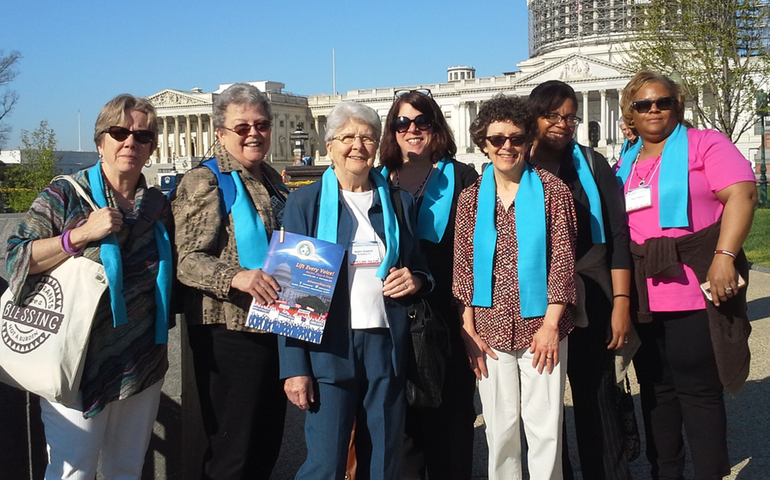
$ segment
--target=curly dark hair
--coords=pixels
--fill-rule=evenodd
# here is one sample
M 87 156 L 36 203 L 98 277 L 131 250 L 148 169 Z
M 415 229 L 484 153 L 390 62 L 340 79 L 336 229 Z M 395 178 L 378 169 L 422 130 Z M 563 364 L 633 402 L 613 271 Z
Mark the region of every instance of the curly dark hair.
M 489 125 L 494 122 L 510 122 L 524 130 L 524 135 L 530 143 L 534 138 L 535 132 L 537 131 L 536 118 L 532 113 L 526 101 L 518 97 L 508 97 L 501 93 L 494 96 L 491 100 L 484 102 L 477 115 L 470 127 L 470 134 L 472 141 L 484 152 L 486 145 L 486 135 Z
M 433 123 L 431 144 L 432 148 L 431 160 L 434 164 L 443 158 L 454 158 L 457 148 L 451 131 L 438 104 L 430 97 L 418 91 L 410 91 L 395 100 L 388 113 L 380 148 L 380 163 L 392 171 L 400 168 L 403 164 L 403 156 L 396 139 L 396 133 L 393 124 L 402 105 L 407 103 L 423 114 L 431 118 Z

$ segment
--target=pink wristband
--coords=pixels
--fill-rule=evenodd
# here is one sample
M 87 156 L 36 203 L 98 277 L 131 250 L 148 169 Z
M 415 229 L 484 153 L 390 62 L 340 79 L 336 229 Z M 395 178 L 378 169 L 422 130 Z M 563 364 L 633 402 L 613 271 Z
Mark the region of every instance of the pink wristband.
M 70 241 L 70 237 L 72 230 L 66 230 L 60 237 L 62 249 L 70 256 L 78 256 L 82 254 L 84 249 L 82 248 L 78 250 L 73 247 Z

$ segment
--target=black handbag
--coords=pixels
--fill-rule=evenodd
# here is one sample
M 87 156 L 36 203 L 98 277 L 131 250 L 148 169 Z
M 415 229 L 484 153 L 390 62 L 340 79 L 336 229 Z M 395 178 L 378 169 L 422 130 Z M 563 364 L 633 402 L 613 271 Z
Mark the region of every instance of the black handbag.
M 441 316 L 431 308 L 429 303 L 423 298 L 412 297 L 413 303 L 407 306 L 407 313 L 410 324 L 410 332 L 413 347 L 407 372 L 406 397 L 409 405 L 416 407 L 439 407 L 442 401 L 442 394 L 447 360 L 451 353 L 451 346 L 448 326 Z M 390 194 L 395 214 L 400 224 L 409 221 L 405 218 L 399 190 L 393 189 Z M 399 258 L 399 263 L 403 266 L 403 260 Z
M 633 399 L 631 394 L 630 381 L 626 376 L 625 388 L 615 385 L 617 411 L 620 416 L 624 437 L 624 455 L 627 461 L 631 462 L 635 460 L 640 456 L 641 444 L 636 415 Z

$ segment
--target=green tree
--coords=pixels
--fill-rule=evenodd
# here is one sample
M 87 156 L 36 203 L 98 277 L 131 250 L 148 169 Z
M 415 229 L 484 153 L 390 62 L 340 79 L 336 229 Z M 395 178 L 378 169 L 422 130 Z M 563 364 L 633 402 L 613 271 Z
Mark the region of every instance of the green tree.
M 735 142 L 756 122 L 754 114 L 756 92 L 764 87 L 770 76 L 770 53 L 768 40 L 770 12 L 770 2 L 766 0 L 649 0 L 645 2 L 637 2 L 633 21 L 636 27 L 635 37 L 631 38 L 626 66 L 633 70 L 652 70 L 668 75 L 683 86 L 694 108 L 695 123 L 719 130 Z
M 15 212 L 26 212 L 39 193 L 48 185 L 53 177 L 57 174 L 56 163 L 60 159 L 55 155 L 56 141 L 54 132 L 48 125 L 48 121 L 42 120 L 38 128 L 31 133 L 26 130 L 21 130 L 21 140 L 24 146 L 21 150 L 21 163 L 17 165 L 11 165 L 6 168 L 4 185 L 7 199 L 7 206 Z
M 3 123 L 4 118 L 9 114 L 18 100 L 18 94 L 14 91 L 6 88 L 0 95 L 0 149 L 4 146 L 11 128 Z M 18 73 L 16 66 L 18 62 L 21 58 L 21 54 L 17 51 L 11 51 L 8 55 L 4 55 L 4 51 L 0 50 L 0 87 L 4 87 L 14 79 Z

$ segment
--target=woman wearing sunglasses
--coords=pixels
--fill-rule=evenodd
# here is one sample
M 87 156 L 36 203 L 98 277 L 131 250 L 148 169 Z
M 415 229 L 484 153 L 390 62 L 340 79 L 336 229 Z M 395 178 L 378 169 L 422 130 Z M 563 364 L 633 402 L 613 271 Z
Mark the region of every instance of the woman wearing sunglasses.
M 436 288 L 426 297 L 433 311 L 438 313 L 450 328 L 451 356 L 447 359 L 440 406 L 433 408 L 408 406 L 406 416 L 406 440 L 401 479 L 425 479 L 426 472 L 431 478 L 467 480 L 471 478 L 473 455 L 473 427 L 476 415 L 473 404 L 475 381 L 468 364 L 460 334 L 461 320 L 452 303 L 451 285 L 455 219 L 457 198 L 462 190 L 474 183 L 478 176 L 474 168 L 454 160 L 456 147 L 450 130 L 439 107 L 427 92 L 409 91 L 395 100 L 388 114 L 380 154 L 380 161 L 391 186 L 405 190 L 413 195 L 418 209 L 418 235 L 421 241 L 421 249 L 436 280 Z
M 281 224 L 288 191 L 282 183 L 280 174 L 264 161 L 270 147 L 271 107 L 267 97 L 254 86 L 241 83 L 228 87 L 214 102 L 213 119 L 219 143 L 213 147 L 214 157 L 186 174 L 180 183 L 172 204 L 177 227 L 179 281 L 190 288 L 184 305 L 208 447 L 203 462 L 203 479 L 268 479 L 278 456 L 283 432 L 286 400 L 278 373 L 278 346 L 275 334 L 259 332 L 244 325 L 252 298 L 267 305 L 277 298 L 278 285 L 274 278 L 261 270 L 270 236 Z
M 757 196 L 752 166 L 721 132 L 684 127 L 685 98 L 678 85 L 665 76 L 651 72 L 639 72 L 624 89 L 621 106 L 625 121 L 637 131 L 641 140 L 623 155 L 617 175 L 622 181 L 631 238 L 631 247 L 635 268 L 635 289 L 638 296 L 637 327 L 642 344 L 634 359 L 640 385 L 649 459 L 654 479 L 682 479 L 685 459 L 682 429 L 686 432 L 696 479 L 721 479 L 730 472 L 726 438 L 726 423 L 723 388 L 736 393 L 746 379 L 749 366 L 748 336 L 750 328 L 746 315 L 746 290 L 743 281 L 748 279 L 747 261 L 741 247 L 751 227 Z M 706 282 L 712 300 L 706 299 L 700 285 Z
M 413 234 L 415 213 L 411 196 L 401 191 L 391 192 L 386 180 L 373 167 L 381 130 L 380 116 L 369 107 L 355 102 L 339 102 L 328 115 L 325 139 L 332 165 L 318 182 L 293 192 L 288 201 L 284 223 L 287 231 L 315 237 L 345 246 L 346 253 L 333 296 L 322 342 L 318 345 L 287 337 L 279 337 L 282 376 L 288 399 L 305 412 L 305 437 L 308 450 L 307 458 L 295 479 L 336 480 L 344 478 L 350 435 L 354 419 L 365 427 L 367 434 L 366 448 L 358 449 L 358 477 L 386 480 L 398 480 L 403 438 L 405 369 L 411 344 L 406 306 L 413 294 L 429 292 L 433 283 Z
M 90 332 L 80 390 L 74 404 L 64 405 L 40 399 L 48 453 L 47 479 L 94 479 L 99 462 L 104 479 L 139 479 L 158 408 L 163 379 L 168 366 L 166 345 L 173 264 L 169 234 L 173 229 L 170 204 L 160 190 L 148 187 L 141 171 L 157 144 L 157 119 L 155 110 L 148 100 L 123 94 L 107 103 L 97 117 L 94 138 L 101 159 L 91 168 L 75 173 L 73 177 L 100 208 L 95 212 L 68 181 L 55 180 L 38 197 L 8 242 L 7 265 L 11 288 L 19 301 L 29 294 L 30 279 L 60 264 L 70 256 L 82 255 L 104 265 L 110 292 L 102 297 Z
M 615 383 L 623 380 L 615 378 L 615 350 L 624 346 L 630 326 L 630 268 L 629 235 L 621 198 L 614 175 L 605 157 L 573 141 L 574 131 L 580 119 L 576 117 L 577 99 L 574 90 L 564 82 L 553 80 L 539 85 L 530 94 L 528 102 L 537 119 L 538 129 L 532 153 L 532 162 L 559 177 L 571 190 L 577 216 L 576 280 L 578 287 L 578 306 L 575 317 L 576 327 L 569 336 L 569 361 L 567 367 L 572 393 L 579 457 L 584 478 L 603 480 L 625 480 L 631 477 L 625 453 L 623 426 L 616 404 Z M 565 469 L 570 468 L 568 456 L 564 455 Z M 571 470 L 564 475 L 571 477 Z
M 471 138 L 491 160 L 478 181 L 461 193 L 458 200 L 455 243 L 453 293 L 459 305 L 463 324 L 462 334 L 471 367 L 478 379 L 489 450 L 489 480 L 516 480 L 522 478 L 520 434 L 520 423 L 523 422 L 528 446 L 528 466 L 531 479 L 562 480 L 561 464 L 563 397 L 566 383 L 567 337 L 573 325 L 567 305 L 575 303 L 574 264 L 575 240 L 575 214 L 568 188 L 552 174 L 529 163 L 529 148 L 534 137 L 536 123 L 525 101 L 500 94 L 484 104 L 470 127 Z

